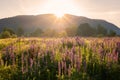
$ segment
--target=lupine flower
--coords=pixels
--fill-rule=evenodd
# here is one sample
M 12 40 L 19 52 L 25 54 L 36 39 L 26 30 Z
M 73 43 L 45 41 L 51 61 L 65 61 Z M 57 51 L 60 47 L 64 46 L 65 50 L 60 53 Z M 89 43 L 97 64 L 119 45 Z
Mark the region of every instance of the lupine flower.
M 33 65 L 33 60 L 34 59 L 30 58 L 30 65 L 31 69 Z
M 71 74 L 71 65 L 69 63 L 68 71 L 68 75 L 70 78 Z

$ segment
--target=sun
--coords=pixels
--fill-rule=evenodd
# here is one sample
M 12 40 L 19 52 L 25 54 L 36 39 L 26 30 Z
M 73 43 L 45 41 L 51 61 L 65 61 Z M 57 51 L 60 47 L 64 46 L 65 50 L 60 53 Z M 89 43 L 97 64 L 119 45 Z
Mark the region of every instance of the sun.
M 66 14 L 59 12 L 55 12 L 57 13 L 54 13 L 57 18 L 61 18 Z

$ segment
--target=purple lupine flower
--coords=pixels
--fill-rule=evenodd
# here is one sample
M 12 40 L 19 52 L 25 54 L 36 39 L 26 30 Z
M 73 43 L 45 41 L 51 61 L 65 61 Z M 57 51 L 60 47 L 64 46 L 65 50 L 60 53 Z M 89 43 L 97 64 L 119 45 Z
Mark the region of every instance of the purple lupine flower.
M 31 69 L 33 65 L 33 60 L 34 59 L 30 58 L 30 65 Z
M 64 67 L 64 63 L 65 62 L 61 61 L 61 69 L 65 68 Z

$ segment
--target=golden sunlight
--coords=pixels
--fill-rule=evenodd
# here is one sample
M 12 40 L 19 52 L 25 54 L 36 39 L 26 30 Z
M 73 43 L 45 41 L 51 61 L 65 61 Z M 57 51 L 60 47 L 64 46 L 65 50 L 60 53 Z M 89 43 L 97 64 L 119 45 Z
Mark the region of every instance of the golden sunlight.
M 58 18 L 62 18 L 64 15 L 64 13 L 58 12 L 54 13 L 54 15 Z

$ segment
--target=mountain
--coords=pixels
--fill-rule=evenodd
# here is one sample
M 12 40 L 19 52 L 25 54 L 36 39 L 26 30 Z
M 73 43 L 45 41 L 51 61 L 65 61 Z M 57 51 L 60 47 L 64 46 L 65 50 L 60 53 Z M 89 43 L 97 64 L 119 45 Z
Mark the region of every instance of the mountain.
M 16 31 L 17 31 L 17 29 L 21 27 L 22 28 L 23 28 L 26 33 L 29 33 L 34 31 L 35 29 L 40 28 L 44 30 L 48 28 L 50 28 L 55 29 L 60 31 L 61 30 L 67 27 L 72 26 L 79 26 L 80 24 L 87 23 L 91 25 L 91 26 L 95 28 L 96 27 L 100 24 L 101 25 L 109 31 L 109 30 L 113 30 L 118 34 L 120 35 L 120 28 L 119 28 L 115 25 L 104 20 L 94 19 L 87 18 L 82 16 L 78 16 L 67 14 L 66 14 L 61 18 L 57 18 L 55 15 L 51 14 L 43 14 L 39 15 L 35 15 L 37 16 L 29 15 L 24 15 L 12 17 L 1 19 L 0 20 L 0 32 L 2 31 L 4 27 L 7 27 L 12 29 Z

